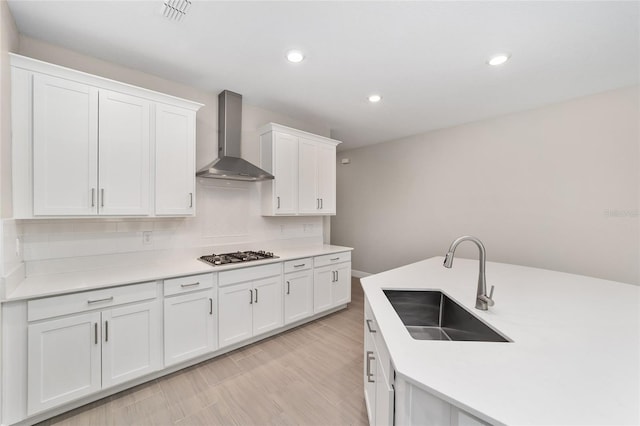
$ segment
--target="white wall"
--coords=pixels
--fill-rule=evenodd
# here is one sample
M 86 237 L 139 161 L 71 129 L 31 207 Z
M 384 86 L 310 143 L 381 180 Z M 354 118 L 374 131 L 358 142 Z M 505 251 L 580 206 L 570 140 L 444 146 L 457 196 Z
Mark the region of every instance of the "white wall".
M 607 92 L 524 112 L 428 133 L 404 139 L 339 153 L 337 215 L 332 221 L 332 243 L 353 246 L 353 269 L 373 273 L 445 253 L 453 239 L 464 234 L 476 235 L 483 240 L 490 261 L 513 263 L 640 284 L 640 196 L 640 175 L 639 88 L 633 87 Z M 458 249 L 461 256 L 477 258 L 477 249 L 472 245 Z M 351 158 L 351 165 L 340 165 L 340 158 Z
M 198 215 L 194 218 L 170 219 L 94 219 L 28 220 L 18 221 L 16 229 L 23 243 L 23 253 L 28 275 L 97 266 L 90 256 L 108 256 L 103 260 L 108 263 L 135 258 L 129 255 L 134 252 L 143 256 L 157 250 L 182 250 L 194 247 L 212 247 L 247 248 L 272 250 L 280 243 L 300 244 L 306 242 L 322 243 L 323 234 L 323 220 L 317 217 L 295 218 L 268 218 L 260 216 L 259 184 L 198 179 L 196 206 Z M 42 41 L 20 36 L 19 54 L 180 97 L 204 103 L 197 116 L 197 168 L 202 167 L 217 156 L 217 92 L 211 93 L 163 79 L 159 77 L 83 55 Z M 258 127 L 271 121 L 319 134 L 329 136 L 329 128 L 322 123 L 301 122 L 245 103 L 243 111 L 243 157 L 255 164 L 259 164 L 259 142 Z M 143 244 L 142 232 L 152 231 L 151 244 Z M 69 260 L 79 256 L 87 258 L 87 262 Z M 262 242 L 269 242 L 270 246 L 262 246 Z

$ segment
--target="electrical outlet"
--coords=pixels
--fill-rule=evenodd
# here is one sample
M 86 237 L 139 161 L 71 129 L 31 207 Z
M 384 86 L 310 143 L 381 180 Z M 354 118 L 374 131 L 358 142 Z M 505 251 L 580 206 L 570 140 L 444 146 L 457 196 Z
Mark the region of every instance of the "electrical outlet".
M 152 231 L 143 231 L 143 244 L 146 245 L 150 245 L 152 241 Z

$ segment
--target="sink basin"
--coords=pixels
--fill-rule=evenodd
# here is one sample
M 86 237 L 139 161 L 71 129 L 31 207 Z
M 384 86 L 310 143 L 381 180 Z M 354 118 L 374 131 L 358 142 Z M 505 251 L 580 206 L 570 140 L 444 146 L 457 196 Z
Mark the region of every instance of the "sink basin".
M 439 291 L 405 290 L 383 290 L 386 296 L 397 313 L 413 339 L 422 340 L 476 341 L 491 342 L 510 342 L 509 339 L 494 330 L 446 295 Z

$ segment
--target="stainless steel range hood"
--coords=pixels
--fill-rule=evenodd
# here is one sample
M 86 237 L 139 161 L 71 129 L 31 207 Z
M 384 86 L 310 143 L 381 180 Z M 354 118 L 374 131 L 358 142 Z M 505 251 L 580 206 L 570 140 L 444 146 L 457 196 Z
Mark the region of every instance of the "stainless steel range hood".
M 242 111 L 242 95 L 226 90 L 219 94 L 218 147 L 218 158 L 197 172 L 195 176 L 207 178 L 248 181 L 261 181 L 274 179 L 274 176 L 241 158 L 241 133 Z

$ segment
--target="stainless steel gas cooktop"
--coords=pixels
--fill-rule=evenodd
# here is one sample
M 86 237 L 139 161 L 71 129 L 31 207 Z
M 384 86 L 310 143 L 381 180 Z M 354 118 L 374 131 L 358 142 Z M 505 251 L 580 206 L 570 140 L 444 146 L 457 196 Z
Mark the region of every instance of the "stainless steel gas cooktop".
M 214 254 L 202 256 L 198 259 L 214 266 L 252 261 L 258 260 L 273 259 L 279 258 L 271 252 L 261 251 L 240 251 L 232 253 Z

